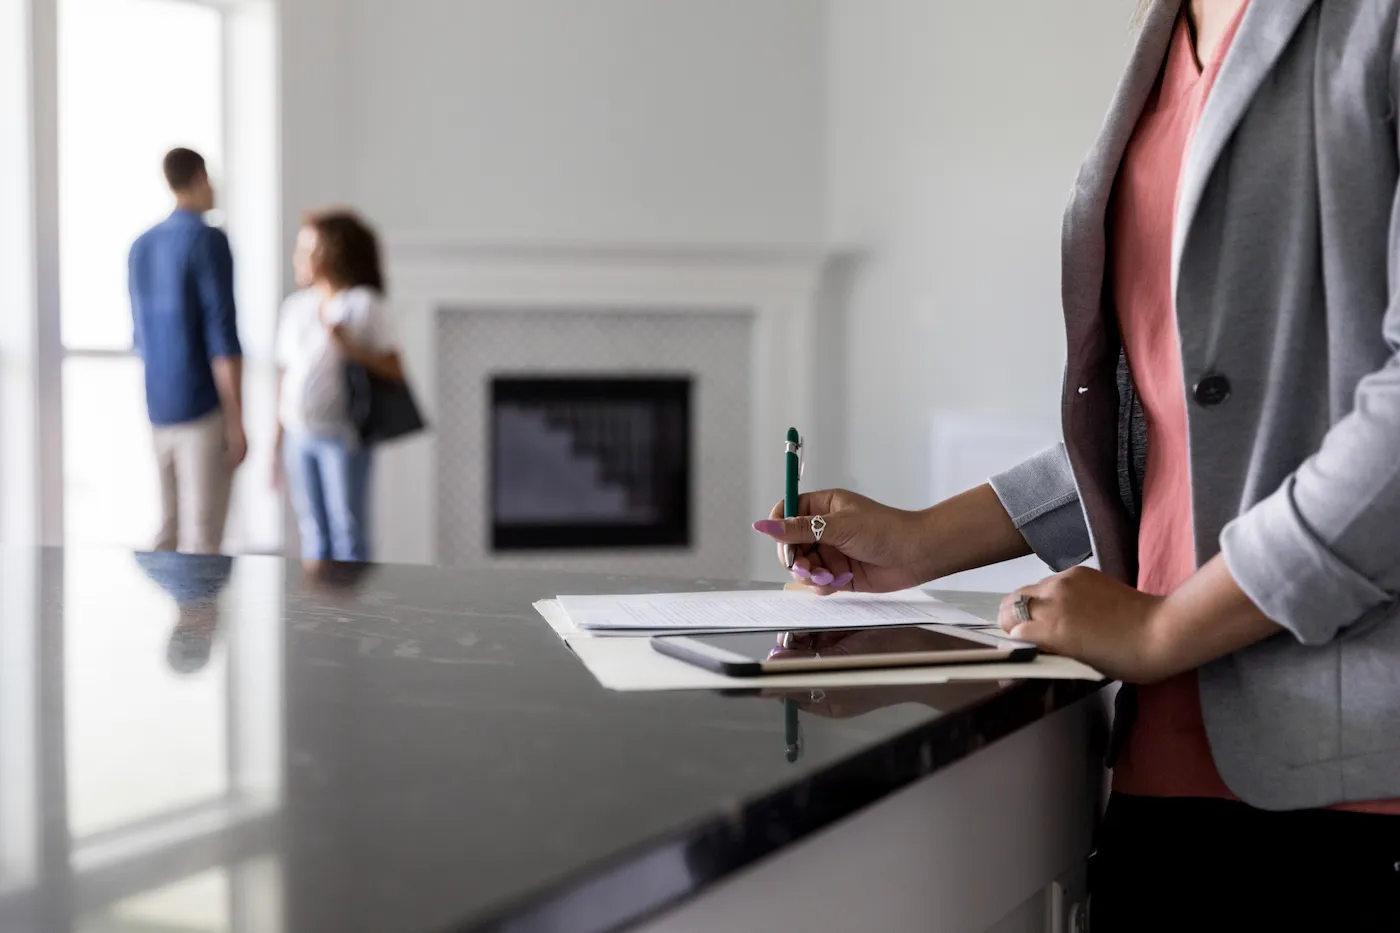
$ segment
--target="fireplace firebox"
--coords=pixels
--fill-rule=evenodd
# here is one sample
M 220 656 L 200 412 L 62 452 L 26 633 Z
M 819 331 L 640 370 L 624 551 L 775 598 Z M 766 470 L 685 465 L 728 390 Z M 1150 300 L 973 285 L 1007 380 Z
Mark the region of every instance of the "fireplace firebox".
M 605 548 L 681 548 L 691 546 L 692 377 L 684 375 L 557 375 L 501 374 L 490 379 L 490 532 L 493 551 L 601 549 Z

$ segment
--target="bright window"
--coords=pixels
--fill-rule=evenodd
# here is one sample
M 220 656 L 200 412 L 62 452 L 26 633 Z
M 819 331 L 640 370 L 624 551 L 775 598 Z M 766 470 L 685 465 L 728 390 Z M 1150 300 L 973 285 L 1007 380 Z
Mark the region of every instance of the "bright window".
M 59 0 L 60 272 L 63 344 L 65 541 L 70 544 L 148 545 L 156 530 L 158 501 L 139 361 L 127 355 L 131 350 L 132 325 L 127 285 L 127 254 L 135 237 L 168 214 L 173 204 L 160 167 L 167 150 L 182 144 L 203 153 L 216 180 L 223 153 L 223 16 L 215 9 L 185 0 Z
M 222 74 L 222 18 L 217 10 L 181 0 L 59 0 L 60 234 L 63 344 L 69 349 L 123 350 L 131 348 L 131 326 L 126 280 L 127 248 L 140 233 L 170 212 L 172 202 L 161 173 L 161 157 L 172 147 L 184 145 L 204 154 L 216 179 L 223 151 Z
M 150 428 L 144 405 L 144 388 L 140 361 L 133 356 L 87 356 L 72 354 L 63 361 L 65 538 L 69 543 L 148 546 L 154 535 L 159 499 Z
M 222 15 L 215 9 L 185 0 L 58 0 L 60 243 L 61 333 L 66 355 L 63 366 L 66 543 L 147 544 L 159 510 L 139 360 L 132 356 L 126 256 L 133 239 L 171 211 L 171 197 L 160 170 L 163 153 L 180 144 L 201 151 L 216 174 L 223 153 Z M 226 794 L 223 669 L 217 656 L 200 676 L 174 680 L 164 668 L 164 643 L 174 622 L 174 608 L 156 587 L 141 587 L 124 596 L 125 604 L 145 606 L 146 629 L 112 629 L 106 608 L 114 595 L 69 593 L 68 709 L 70 830 L 78 837 Z M 159 765 L 171 743 L 183 749 L 181 773 L 164 773 Z M 134 670 L 144 664 L 150 671 L 121 688 L 103 674 Z M 132 744 L 149 742 L 152 755 L 132 754 Z M 168 721 L 169 730 L 151 729 L 149 723 Z M 179 715 L 151 715 L 157 710 L 179 711 Z M 69 562 L 86 559 L 74 551 Z

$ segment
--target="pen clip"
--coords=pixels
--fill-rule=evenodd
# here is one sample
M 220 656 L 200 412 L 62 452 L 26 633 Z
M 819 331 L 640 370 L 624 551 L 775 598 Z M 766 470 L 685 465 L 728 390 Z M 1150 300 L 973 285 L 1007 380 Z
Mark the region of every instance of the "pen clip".
M 799 478 L 800 480 L 805 472 L 805 446 L 804 439 L 800 437 L 796 443 L 789 441 L 785 441 L 785 453 L 797 454 L 799 462 Z

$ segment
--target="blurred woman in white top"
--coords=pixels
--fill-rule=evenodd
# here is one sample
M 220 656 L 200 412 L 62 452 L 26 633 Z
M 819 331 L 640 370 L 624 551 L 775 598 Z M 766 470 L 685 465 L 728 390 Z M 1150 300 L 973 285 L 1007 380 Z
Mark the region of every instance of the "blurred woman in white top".
M 283 470 L 297 515 L 303 559 L 358 562 L 370 560 L 368 515 L 372 450 L 360 442 L 348 410 L 347 363 L 359 364 L 381 379 L 402 380 L 402 364 L 389 320 L 377 239 L 371 229 L 352 212 L 328 211 L 307 216 L 298 235 L 293 260 L 299 291 L 287 298 L 281 311 L 276 350 L 279 369 L 278 430 L 279 465 Z

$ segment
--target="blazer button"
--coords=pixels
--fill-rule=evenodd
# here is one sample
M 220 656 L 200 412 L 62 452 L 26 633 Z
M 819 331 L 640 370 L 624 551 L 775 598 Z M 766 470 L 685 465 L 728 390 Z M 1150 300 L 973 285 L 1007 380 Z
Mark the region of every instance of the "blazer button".
M 1217 407 L 1227 401 L 1231 394 L 1232 388 L 1228 379 L 1223 375 L 1211 373 L 1202 377 L 1193 387 L 1193 397 L 1197 404 L 1204 408 L 1212 408 Z

